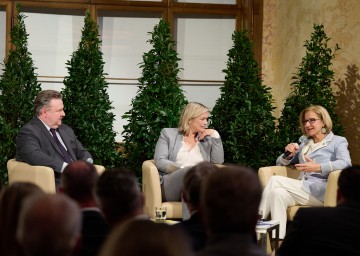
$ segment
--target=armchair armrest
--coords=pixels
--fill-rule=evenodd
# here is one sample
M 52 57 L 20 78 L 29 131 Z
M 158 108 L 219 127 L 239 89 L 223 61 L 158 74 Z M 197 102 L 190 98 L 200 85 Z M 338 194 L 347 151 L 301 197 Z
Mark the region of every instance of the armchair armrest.
M 100 175 L 105 171 L 105 167 L 101 165 L 94 165 L 98 174 L 99 175 Z
M 160 183 L 160 179 L 159 175 L 158 170 L 155 165 L 154 160 L 145 160 L 142 165 L 142 191 L 145 197 L 144 212 L 151 218 L 155 218 L 155 207 L 162 207 L 162 199 Z
M 14 159 L 10 159 L 7 163 L 7 167 L 9 180 L 9 184 L 16 182 L 29 182 L 34 183 L 40 187 L 44 192 L 49 193 L 56 193 L 55 182 L 54 172 L 52 168 L 44 166 L 32 166 L 26 163 L 17 161 Z
M 324 202 L 324 206 L 336 206 L 336 202 L 338 185 L 338 179 L 340 175 L 341 171 L 342 170 L 335 170 L 337 171 L 332 171 L 329 175 L 326 187 L 325 197 Z

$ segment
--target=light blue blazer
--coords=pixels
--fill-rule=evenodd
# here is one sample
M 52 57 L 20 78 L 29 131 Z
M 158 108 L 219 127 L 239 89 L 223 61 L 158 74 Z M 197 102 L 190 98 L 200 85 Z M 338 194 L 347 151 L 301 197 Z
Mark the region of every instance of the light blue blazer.
M 350 154 L 348 150 L 348 143 L 345 137 L 337 136 L 330 132 L 322 141 L 320 146 L 309 154 L 308 157 L 321 165 L 321 172 L 303 173 L 299 177 L 305 176 L 302 189 L 313 196 L 322 201 L 324 201 L 325 192 L 327 180 L 330 173 L 335 170 L 341 170 L 347 167 L 351 166 Z M 277 165 L 293 165 L 299 163 L 306 163 L 304 155 L 309 149 L 310 138 L 305 138 L 300 145 L 298 152 L 289 160 L 283 159 L 281 154 L 277 160 Z
M 176 128 L 163 128 L 161 133 L 156 145 L 154 158 L 156 166 L 161 174 L 165 174 L 174 171 L 174 168 L 181 168 L 181 163 L 176 163 L 177 155 L 182 145 L 183 138 L 183 134 Z M 199 144 L 200 151 L 204 161 L 208 161 L 217 164 L 222 164 L 224 161 L 224 153 L 221 138 L 215 138 L 210 136 L 206 136 Z

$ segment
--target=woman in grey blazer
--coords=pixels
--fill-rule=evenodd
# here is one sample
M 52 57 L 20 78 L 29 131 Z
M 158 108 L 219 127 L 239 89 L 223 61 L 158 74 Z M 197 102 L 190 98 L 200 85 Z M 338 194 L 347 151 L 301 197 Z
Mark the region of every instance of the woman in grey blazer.
M 330 172 L 351 166 L 351 161 L 346 138 L 334 135 L 332 131 L 332 121 L 326 109 L 321 106 L 315 105 L 307 108 L 302 111 L 299 118 L 301 128 L 303 135 L 300 139 L 301 144 L 293 143 L 288 144 L 285 148 L 285 153 L 278 157 L 277 161 L 277 165 L 294 165 L 301 173 L 298 180 L 280 176 L 272 176 L 270 180 L 264 189 L 259 210 L 260 210 L 265 218 L 271 213 L 271 219 L 280 221 L 280 232 L 279 236 L 282 240 L 285 235 L 287 218 L 286 209 L 290 206 L 298 205 L 321 206 L 323 205 L 324 198 L 327 180 Z
M 209 114 L 209 109 L 200 103 L 190 102 L 183 110 L 181 114 L 178 128 L 166 128 L 162 129 L 160 136 L 156 145 L 154 158 L 156 167 L 159 171 L 163 201 L 180 201 L 183 178 L 187 170 L 192 166 L 203 161 L 208 161 L 217 164 L 222 164 L 224 160 L 224 153 L 221 139 L 217 131 L 212 129 L 207 129 L 207 122 Z

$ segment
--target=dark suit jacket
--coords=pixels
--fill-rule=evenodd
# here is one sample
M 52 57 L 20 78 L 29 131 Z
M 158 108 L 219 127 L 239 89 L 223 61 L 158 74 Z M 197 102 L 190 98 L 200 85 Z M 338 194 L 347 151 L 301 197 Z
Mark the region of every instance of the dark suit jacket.
M 229 233 L 217 235 L 210 239 L 204 250 L 198 253 L 197 256 L 266 256 L 265 250 L 264 250 L 254 242 L 253 238 L 253 234 L 246 234 Z
M 293 226 L 289 226 L 288 232 L 278 252 L 278 255 L 360 255 L 360 249 L 359 236 L 360 224 L 359 220 L 360 212 L 360 203 L 349 202 L 335 207 L 322 207 L 300 208 L 294 218 Z
M 200 214 L 196 211 L 189 219 L 174 225 L 175 228 L 178 228 L 182 230 L 189 239 L 194 251 L 198 251 L 202 250 L 205 246 L 207 239 L 206 231 L 204 226 L 200 218 Z
M 19 130 L 16 141 L 16 160 L 19 161 L 25 162 L 31 165 L 38 165 L 51 167 L 55 172 L 57 178 L 59 177 L 64 161 L 62 154 L 53 137 L 39 118 L 35 116 L 35 117 Z M 78 140 L 73 131 L 69 126 L 63 124 L 57 129 L 70 155 L 73 160 L 87 160 L 88 158 L 92 158 L 90 154 Z
M 82 224 L 82 245 L 81 256 L 93 256 L 97 255 L 103 243 L 106 239 L 110 229 L 105 219 L 99 211 L 95 210 L 83 210 L 82 213 L 83 217 Z

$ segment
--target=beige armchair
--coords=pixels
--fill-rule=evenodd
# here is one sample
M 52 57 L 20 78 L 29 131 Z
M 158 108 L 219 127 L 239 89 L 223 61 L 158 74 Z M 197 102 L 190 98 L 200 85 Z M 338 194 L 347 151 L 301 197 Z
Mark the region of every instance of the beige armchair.
M 157 167 L 155 165 L 154 160 L 148 160 L 143 162 L 142 167 L 142 190 L 145 197 L 145 201 L 144 212 L 151 218 L 155 218 L 155 207 L 167 207 L 167 218 L 172 219 L 182 219 L 182 202 L 163 202 L 162 199 L 160 183 L 160 179 Z
M 47 193 L 56 193 L 55 181 L 54 172 L 52 168 L 44 166 L 32 166 L 26 163 L 17 161 L 14 159 L 10 159 L 7 163 L 8 176 L 9 184 L 16 182 L 29 182 L 34 183 L 44 190 Z M 95 165 L 97 171 L 100 175 L 105 169 L 104 167 L 99 165 Z
M 293 167 L 283 166 L 271 166 L 267 167 L 263 167 L 259 169 L 258 173 L 260 181 L 264 188 L 271 176 L 275 175 L 279 175 L 288 177 L 296 179 L 299 177 L 300 172 Z M 336 196 L 338 187 L 337 183 L 341 170 L 337 170 L 330 173 L 327 184 L 326 189 L 324 202 L 324 206 L 336 206 Z M 307 207 L 305 206 L 292 206 L 287 209 L 287 214 L 288 220 L 293 220 L 295 214 L 300 207 Z

